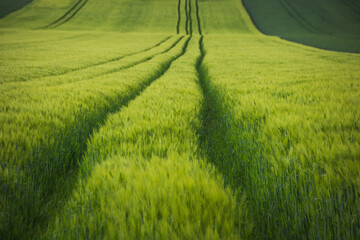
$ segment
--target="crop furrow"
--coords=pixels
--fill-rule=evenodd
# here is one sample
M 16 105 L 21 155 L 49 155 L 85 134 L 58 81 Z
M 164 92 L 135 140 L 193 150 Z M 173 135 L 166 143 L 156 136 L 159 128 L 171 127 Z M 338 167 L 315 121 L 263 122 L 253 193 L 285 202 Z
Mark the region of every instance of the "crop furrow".
M 0 47 L 1 48 L 5 48 L 5 49 L 9 47 L 14 48 L 22 48 L 26 46 L 26 48 L 33 47 L 39 47 L 39 43 L 43 44 L 44 43 L 48 43 L 61 42 L 71 40 L 84 38 L 89 39 L 89 36 L 87 35 L 82 34 L 76 36 L 68 37 L 60 39 L 54 39 L 42 40 L 34 41 L 22 42 L 6 43 L 2 43 Z
M 80 5 L 83 0 L 78 0 L 66 13 L 59 18 L 53 22 L 43 27 L 43 28 L 47 28 L 58 23 L 64 19 L 74 10 Z
M 300 157 L 293 155 L 289 161 L 284 163 L 275 163 L 275 161 L 283 161 L 283 157 L 274 158 L 275 152 L 284 147 L 284 142 L 280 142 L 279 147 L 267 146 L 268 142 L 263 141 L 265 133 L 263 124 L 269 117 L 241 114 L 242 110 L 246 109 L 247 96 L 236 99 L 236 91 L 231 92 L 232 85 L 225 79 L 216 70 L 217 53 L 209 55 L 210 60 L 207 59 L 202 37 L 200 41 L 201 57 L 197 65 L 200 81 L 204 94 L 203 113 L 201 137 L 201 146 L 206 157 L 224 177 L 225 183 L 239 193 L 239 200 L 245 195 L 247 209 L 249 209 L 249 222 L 254 222 L 254 229 L 251 239 L 295 239 L 302 234 L 305 239 L 330 239 L 334 237 L 341 239 L 351 238 L 357 234 L 359 221 L 353 213 L 359 209 L 358 200 L 358 185 L 347 179 L 330 180 L 334 185 L 329 185 L 325 176 L 330 168 L 324 169 L 321 162 L 316 162 L 316 157 L 311 156 L 307 167 Z M 266 99 L 256 103 L 265 104 Z M 292 103 L 289 108 L 296 107 Z M 279 131 L 289 131 L 280 128 Z M 210 69 L 207 64 L 212 64 Z
M 202 34 L 201 25 L 200 18 L 199 7 L 198 0 L 195 1 L 196 7 L 196 13 L 197 21 L 198 31 L 201 36 Z
M 158 79 L 162 77 L 170 68 L 173 62 L 174 62 L 184 55 L 186 52 L 188 48 L 189 43 L 192 38 L 190 35 L 186 41 L 182 48 L 182 52 L 177 56 L 170 62 L 166 65 L 162 73 L 157 76 L 157 77 L 152 79 L 151 81 L 147 82 L 146 86 L 140 91 L 126 102 L 127 103 L 123 105 L 128 107 L 128 103 L 129 105 L 131 101 L 135 100 L 137 96 L 138 96 L 149 86 Z M 95 162 L 90 162 L 92 163 L 85 163 L 92 165 L 87 167 L 87 171 L 86 175 L 90 174 L 90 173 Z M 107 156 L 107 155 L 100 158 L 104 160 Z M 100 153 L 98 152 L 97 151 L 95 155 L 97 155 Z M 92 159 L 97 158 L 93 156 Z M 94 153 L 91 154 L 94 155 Z
M 349 0 L 350 3 L 356 8 L 360 11 L 360 5 L 359 1 L 355 0 Z
M 78 72 L 79 71 L 84 71 L 94 67 L 100 67 L 103 65 L 115 62 L 135 55 L 144 53 L 153 49 L 161 45 L 167 41 L 172 37 L 170 36 L 169 36 L 157 43 L 155 45 L 145 49 L 127 54 L 117 57 L 113 58 L 103 61 L 92 64 L 82 67 L 73 69 L 59 73 L 46 75 L 41 77 L 42 78 L 37 77 L 29 79 L 17 81 L 0 82 L 0 85 L 2 85 L 15 82 L 19 83 L 23 82 L 27 82 L 40 79 L 51 77 L 57 77 L 69 74 Z
M 189 6 L 188 8 L 189 12 L 189 17 L 190 31 L 190 35 L 192 35 L 193 31 L 193 26 L 191 12 L 191 0 L 188 0 Z
M 149 61 L 155 57 L 166 53 L 173 49 L 184 37 L 185 36 L 181 36 L 169 47 L 166 49 L 158 53 L 156 53 L 146 57 L 134 62 L 118 67 L 113 67 L 109 70 L 103 70 L 101 69 L 97 72 L 90 72 L 88 75 L 87 71 L 81 72 L 77 71 L 73 73 L 73 74 L 69 76 L 67 74 L 66 79 L 70 78 L 71 82 L 60 80 L 58 81 L 52 80 L 50 85 L 46 82 L 44 82 L 47 86 L 51 86 L 51 87 L 64 85 L 68 84 L 72 84 L 83 81 L 87 81 L 98 78 L 105 77 L 105 76 L 129 69 L 138 65 L 146 62 Z M 28 83 L 30 84 L 33 85 L 33 81 L 32 83 Z
M 360 14 L 360 6 L 358 5 L 354 2 L 350 0 L 341 0 L 344 4 L 355 12 L 359 14 Z
M 78 8 L 67 18 L 61 23 L 56 25 L 55 27 L 57 27 L 64 24 L 72 19 L 85 5 L 88 1 L 89 0 L 85 0 L 82 5 Z
M 111 115 L 106 122 L 89 141 L 88 150 L 80 167 L 84 174 L 79 177 L 79 184 L 74 193 L 52 228 L 48 232 L 49 238 L 55 236 L 60 239 L 84 238 L 101 235 L 102 239 L 157 239 L 159 235 L 161 239 L 216 239 L 239 239 L 236 222 L 241 216 L 236 208 L 236 201 L 229 189 L 223 188 L 223 184 L 208 166 L 203 163 L 198 153 L 198 136 L 193 132 L 199 129 L 200 105 L 203 98 L 197 81 L 195 65 L 199 55 L 198 40 L 193 39 L 179 60 L 173 63 L 167 73 L 158 79 L 137 98 L 120 111 Z M 88 221 L 89 216 L 97 221 Z M 109 229 L 114 229 L 110 238 Z M 86 211 L 89 206 L 93 206 L 90 211 Z M 95 196 L 99 193 L 101 201 Z M 104 222 L 101 226 L 96 222 Z M 127 188 L 131 191 L 122 191 Z
M 65 14 L 55 21 L 44 27 L 42 28 L 55 28 L 67 22 L 73 18 L 84 6 L 88 1 L 89 0 L 79 0 L 73 7 L 68 10 Z
M 232 152 L 228 149 L 235 149 L 231 142 L 227 142 L 225 138 L 228 134 L 230 124 L 229 121 L 229 114 L 224 111 L 224 107 L 222 105 L 222 96 L 216 89 L 212 87 L 207 71 L 203 63 L 204 58 L 206 54 L 203 44 L 204 37 L 202 36 L 199 42 L 199 46 L 201 54 L 196 65 L 199 81 L 203 92 L 204 98 L 202 109 L 202 127 L 200 139 L 203 151 L 209 161 L 216 166 L 219 172 L 223 173 L 225 179 L 225 183 L 229 185 L 234 189 L 238 187 L 237 182 L 233 178 L 234 174 L 225 170 L 229 170 L 224 168 L 224 166 L 229 166 L 228 169 L 234 169 L 235 160 Z
M 206 65 L 203 63 L 206 56 L 206 51 L 203 44 L 204 38 L 202 35 L 199 41 L 199 46 L 201 54 L 196 65 L 199 81 L 203 92 L 204 100 L 201 108 L 202 114 L 202 128 L 199 135 L 201 149 L 202 153 L 207 160 L 216 167 L 216 171 L 220 173 L 224 178 L 224 182 L 226 186 L 230 186 L 233 191 L 237 193 L 236 197 L 239 204 L 246 209 L 250 210 L 247 202 L 242 202 L 244 198 L 248 199 L 247 193 L 252 191 L 254 186 L 252 177 L 254 173 L 254 168 L 259 167 L 264 170 L 268 170 L 266 162 L 250 162 L 253 156 L 257 155 L 261 150 L 257 143 L 246 138 L 243 133 L 243 127 L 238 125 L 233 117 L 233 112 L 228 108 L 223 94 L 213 84 Z M 248 234 L 245 225 L 241 230 L 244 234 Z M 247 219 L 246 222 L 252 222 L 252 219 Z
M 303 27 L 307 30 L 312 33 L 321 33 L 322 31 L 314 26 L 297 11 L 287 0 L 280 0 L 279 2 L 290 15 Z
M 217 172 L 221 173 L 224 178 L 225 185 L 230 186 L 237 194 L 236 198 L 239 204 L 243 204 L 243 207 L 250 210 L 248 202 L 242 202 L 246 194 L 253 192 L 255 185 L 252 178 L 255 171 L 259 169 L 265 171 L 269 170 L 266 161 L 251 162 L 251 159 L 261 151 L 261 147 L 254 141 L 252 142 L 244 136 L 243 132 L 244 128 L 238 125 L 233 117 L 233 113 L 226 105 L 223 94 L 213 84 L 206 65 L 204 65 L 203 61 L 206 55 L 206 51 L 203 42 L 204 37 L 201 36 L 199 43 L 201 55 L 196 65 L 199 80 L 203 93 L 204 99 L 202 107 L 202 128 L 200 132 L 200 144 L 202 152 L 206 159 L 216 167 Z M 250 196 L 246 195 L 246 199 L 253 197 L 251 193 Z M 253 219 L 247 219 L 247 221 L 252 223 Z M 246 226 L 242 231 L 246 232 Z M 266 188 L 267 186 L 261 186 Z M 257 224 L 263 224 L 262 222 Z
M 189 22 L 188 9 L 188 0 L 185 0 L 185 14 L 186 18 L 185 25 L 185 30 L 186 34 L 189 34 L 188 26 Z
M 91 76 L 88 76 L 84 79 L 82 78 L 78 80 L 72 80 L 71 83 L 75 83 L 79 81 L 86 81 L 100 77 L 103 77 L 110 74 L 116 73 L 121 71 L 126 70 L 135 66 L 146 62 L 149 61 L 155 57 L 166 53 L 168 52 L 176 46 L 184 37 L 185 36 L 182 36 L 176 40 L 171 46 L 163 51 L 152 55 L 138 61 L 119 67 L 114 68 L 106 71 L 102 71 L 98 73 L 91 74 Z M 65 84 L 67 84 L 67 82 L 58 82 L 60 83 L 55 83 L 51 85 L 53 86 L 57 86 Z
M 200 139 L 203 152 L 211 163 L 215 165 L 220 172 L 224 173 L 225 182 L 235 188 L 235 186 L 227 177 L 229 173 L 222 171 L 222 165 L 218 157 L 223 154 L 223 160 L 225 165 L 229 165 L 232 158 L 229 158 L 227 152 L 218 153 L 225 150 L 224 146 L 225 144 L 221 136 L 227 136 L 227 126 L 229 125 L 227 122 L 227 118 L 221 119 L 225 116 L 222 113 L 222 107 L 220 103 L 220 95 L 215 89 L 211 88 L 209 76 L 207 75 L 207 71 L 203 65 L 203 61 L 206 54 L 203 44 L 204 37 L 202 36 L 199 42 L 199 46 L 201 54 L 196 65 L 199 81 L 203 92 L 204 98 L 202 109 L 202 127 Z
M 178 12 L 178 16 L 177 25 L 176 30 L 177 28 L 177 34 L 181 33 L 180 32 L 181 15 L 181 0 L 178 0 L 178 10 L 177 8 Z
M 159 55 L 164 54 L 168 52 L 176 46 L 184 37 L 185 36 L 181 36 L 178 40 L 173 43 L 170 47 L 163 51 L 159 53 L 153 55 L 141 60 L 122 67 L 113 69 L 102 73 L 98 75 L 95 75 L 93 78 L 100 76 L 104 76 L 105 75 L 115 73 L 124 70 L 128 69 L 137 65 L 148 61 Z M 91 77 L 90 79 L 92 79 Z
M 355 7 L 354 11 L 355 10 L 358 12 L 360 12 L 360 6 L 359 1 L 355 0 L 356 1 L 352 0 L 348 0 L 349 5 L 351 5 L 354 9 Z
M 239 129 L 233 128 L 233 121 L 231 114 L 225 106 L 223 96 L 218 89 L 213 86 L 207 68 L 203 63 L 206 55 L 206 51 L 203 44 L 204 36 L 202 35 L 199 40 L 200 55 L 196 63 L 196 68 L 200 86 L 203 94 L 203 100 L 201 108 L 201 128 L 199 132 L 199 144 L 201 153 L 205 159 L 215 167 L 217 172 L 223 176 L 225 185 L 230 187 L 236 194 L 236 200 L 242 208 L 247 209 L 246 203 L 243 202 L 244 196 L 243 191 L 239 192 L 239 187 L 246 186 L 247 182 L 245 182 L 247 174 L 246 163 L 241 162 L 242 157 L 249 155 L 248 142 L 241 138 Z M 249 234 L 247 226 L 241 225 L 239 230 L 244 235 Z M 239 148 L 241 144 L 241 153 L 236 152 Z M 251 222 L 253 220 L 246 219 L 245 221 Z
M 55 208 L 60 204 L 59 199 L 64 199 L 63 192 L 67 192 L 64 188 L 71 188 L 71 176 L 77 175 L 77 167 L 86 148 L 86 143 L 91 133 L 103 123 L 109 114 L 117 111 L 137 96 L 150 84 L 161 76 L 169 69 L 171 64 L 185 52 L 190 38 L 182 40 L 183 44 L 169 52 L 156 57 L 151 63 L 144 63 L 134 69 L 124 73 L 104 79 L 99 84 L 97 80 L 90 83 L 76 84 L 72 86 L 47 88 L 39 93 L 48 99 L 48 107 L 53 106 L 47 115 L 59 116 L 63 119 L 53 119 L 62 123 L 57 128 L 47 129 L 46 125 L 53 126 L 52 120 L 48 118 L 38 126 L 37 133 L 41 133 L 41 126 L 44 130 L 44 137 L 39 144 L 35 141 L 32 145 L 15 154 L 6 155 L 2 152 L 4 166 L 11 171 L 0 187 L 2 194 L 8 193 L 0 197 L 0 206 L 6 206 L 0 220 L 4 225 L 0 225 L 0 233 L 4 233 L 5 238 L 12 235 L 19 239 L 24 234 L 28 234 L 33 229 L 46 223 Z M 35 113 L 29 121 L 22 124 L 31 126 L 36 119 L 46 113 L 44 108 L 38 117 Z M 13 122 L 14 127 L 19 123 Z M 35 100 L 34 107 L 38 105 Z M 59 184 L 60 180 L 65 184 Z M 60 105 L 62 110 L 57 109 Z

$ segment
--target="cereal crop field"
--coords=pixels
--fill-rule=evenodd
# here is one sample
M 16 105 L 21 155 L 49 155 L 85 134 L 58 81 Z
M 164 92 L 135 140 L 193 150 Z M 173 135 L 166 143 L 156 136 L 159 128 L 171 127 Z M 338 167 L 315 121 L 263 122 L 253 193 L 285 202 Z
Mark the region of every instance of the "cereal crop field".
M 0 239 L 360 239 L 360 4 L 354 0 L 303 0 L 179 0 L 54 0 L 12 1 L 2 0 L 0 17 Z

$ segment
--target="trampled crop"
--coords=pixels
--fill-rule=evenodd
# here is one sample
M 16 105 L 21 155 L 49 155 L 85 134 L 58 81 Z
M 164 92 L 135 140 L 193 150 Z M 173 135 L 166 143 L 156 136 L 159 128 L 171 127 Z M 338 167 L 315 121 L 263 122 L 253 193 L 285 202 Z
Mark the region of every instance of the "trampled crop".
M 0 235 L 6 239 L 100 239 L 290 239 L 359 239 L 360 189 L 360 134 L 359 130 L 360 114 L 360 58 L 358 54 L 328 51 L 302 45 L 262 34 L 256 29 L 240 0 L 207 1 L 203 0 L 66 0 L 36 0 L 0 20 Z M 329 49 L 357 52 L 346 36 L 358 34 L 350 29 L 358 23 L 347 27 L 348 33 L 341 35 L 338 28 L 327 25 L 304 7 L 308 1 L 296 6 L 289 0 L 280 2 L 300 27 L 289 39 Z M 356 12 L 357 3 L 335 0 L 325 10 L 338 13 L 327 17 L 327 21 L 337 19 L 342 12 Z M 269 26 L 252 2 L 244 0 L 253 20 Z M 330 42 L 322 33 L 334 30 L 338 43 Z M 323 1 L 317 0 L 314 13 L 320 14 Z M 282 32 L 290 33 L 283 24 Z M 278 26 L 273 24 L 273 34 Z

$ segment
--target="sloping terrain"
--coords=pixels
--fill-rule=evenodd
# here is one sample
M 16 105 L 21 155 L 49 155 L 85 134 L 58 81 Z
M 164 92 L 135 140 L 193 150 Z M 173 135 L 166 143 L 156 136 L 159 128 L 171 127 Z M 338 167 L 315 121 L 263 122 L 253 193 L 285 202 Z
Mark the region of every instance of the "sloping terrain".
M 359 184 L 360 114 L 360 55 L 353 53 L 327 51 L 261 34 L 255 27 L 240 0 L 35 0 L 29 4 L 0 20 L 0 234 L 3 239 L 299 239 L 358 239 L 360 220 Z M 316 2 L 309 21 L 298 14 L 308 11 L 306 2 L 294 4 L 292 20 L 296 27 L 278 28 L 290 35 L 318 41 L 323 49 L 325 44 L 335 44 L 324 37 L 330 30 L 337 41 L 356 32 L 357 21 L 341 30 L 341 25 L 325 24 L 344 11 L 335 8 L 346 4 L 332 0 L 326 8 L 333 16 L 323 16 L 323 24 L 317 25 L 324 5 Z M 341 44 L 349 48 L 357 48 L 345 39 Z M 347 1 L 355 9 L 357 4 Z M 350 14 L 345 22 L 355 17 Z
M 11 0 L 4 0 L 0 1 L 0 18 L 1 18 L 21 8 L 32 1 L 33 0 L 19 0 L 15 1 Z
M 68 0 L 62 1 L 42 0 L 38 0 L 33 2 L 14 14 L 7 16 L 1 21 L 0 26 L 3 27 L 39 29 L 56 28 L 70 30 L 100 30 L 130 32 L 154 32 L 174 32 L 174 27 L 177 21 L 177 1 L 157 0 L 148 1 L 138 0 L 106 0 L 102 1 L 86 0 Z
M 292 0 L 276 0 L 272 1 L 264 0 L 243 0 L 243 2 L 258 29 L 265 34 L 279 36 L 285 39 L 300 43 L 325 49 L 349 52 L 360 52 L 360 5 L 359 1 L 353 0 L 304 0 L 300 1 Z

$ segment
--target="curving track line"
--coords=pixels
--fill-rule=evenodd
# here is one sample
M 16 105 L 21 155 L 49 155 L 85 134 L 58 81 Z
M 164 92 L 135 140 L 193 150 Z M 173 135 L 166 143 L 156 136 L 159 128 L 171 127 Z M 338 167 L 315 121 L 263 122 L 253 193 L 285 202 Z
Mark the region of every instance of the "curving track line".
M 164 54 L 168 52 L 176 46 L 184 37 L 185 36 L 182 36 L 176 40 L 170 47 L 159 53 L 157 53 L 144 59 L 138 61 L 133 63 L 106 71 L 98 74 L 94 74 L 92 77 L 86 78 L 86 80 L 90 80 L 95 78 L 98 77 L 103 76 L 114 73 L 122 71 L 151 60 L 152 59 L 157 56 Z M 52 86 L 58 85 L 62 85 L 67 83 L 61 83 L 59 84 L 55 84 Z M 69 84 L 76 82 L 78 81 L 73 81 Z
M 82 67 L 69 70 L 61 73 L 55 74 L 51 74 L 39 77 L 18 81 L 14 81 L 0 82 L 0 86 L 6 84 L 16 82 L 26 82 L 38 79 L 49 77 L 53 77 L 65 75 L 71 73 L 78 71 L 89 69 L 89 68 L 98 66 L 106 64 L 113 62 L 118 61 L 127 57 L 129 57 L 137 54 L 144 53 L 150 50 L 159 46 L 167 41 L 172 37 L 170 36 L 169 36 L 157 43 L 155 45 L 145 49 L 138 51 L 113 58 L 100 62 Z
M 23 186 L 30 184 L 36 186 L 38 181 L 44 181 L 49 184 L 43 188 L 37 188 L 34 194 L 27 192 L 28 196 L 24 201 L 24 207 L 19 211 L 27 213 L 32 206 L 39 206 L 39 208 L 35 208 L 33 212 L 36 218 L 31 218 L 23 220 L 29 225 L 28 230 L 36 229 L 44 222 L 49 221 L 50 215 L 58 210 L 57 203 L 51 202 L 51 198 L 60 192 L 64 191 L 66 187 L 72 188 L 76 185 L 70 186 L 62 186 L 65 188 L 55 189 L 51 187 L 56 180 L 60 173 L 65 182 L 69 182 L 80 173 L 76 171 L 76 163 L 81 161 L 86 149 L 82 147 L 73 148 L 73 152 L 66 152 L 60 161 L 51 161 L 51 160 L 60 158 L 58 153 L 54 151 L 53 155 L 42 155 L 42 148 L 38 152 L 36 148 L 35 153 L 42 157 L 35 159 L 41 163 L 48 163 L 43 168 L 33 172 L 30 167 L 25 168 L 31 172 L 23 172 L 26 177 L 26 183 L 20 182 L 18 185 L 21 192 Z M 64 134 L 56 143 L 50 144 L 49 148 L 54 149 L 62 149 L 63 145 L 66 145 L 74 139 L 80 139 L 78 143 L 83 147 L 90 138 L 92 133 L 103 124 L 109 115 L 120 110 L 127 105 L 131 101 L 138 97 L 150 84 L 158 79 L 167 72 L 173 62 L 185 54 L 191 36 L 182 44 L 182 51 L 164 62 L 160 64 L 161 70 L 150 74 L 142 83 L 137 85 L 125 96 L 119 93 L 106 101 L 118 104 L 113 104 L 98 106 L 89 113 L 85 113 L 89 117 L 79 117 L 77 125 L 72 126 L 68 126 L 68 133 L 71 132 L 73 134 Z M 47 171 L 53 173 L 45 176 L 41 179 L 36 178 L 39 175 L 37 171 Z M 97 112 L 101 112 L 96 121 L 92 122 L 86 120 Z M 5 186 L 4 191 L 12 191 L 11 186 Z M 66 201 L 66 196 L 61 195 L 59 201 Z M 46 206 L 57 206 L 52 210 L 46 207 Z M 74 175 L 67 173 L 75 169 Z M 35 204 L 33 199 L 38 199 L 38 202 Z M 10 218 L 8 218 L 12 221 L 17 221 Z M 83 126 L 86 128 L 77 128 Z M 60 162 L 62 164 L 56 164 Z M 41 221 L 36 220 L 41 219 Z
M 202 31 L 201 27 L 200 16 L 199 9 L 198 0 L 195 1 L 196 9 L 196 13 L 198 29 L 199 34 L 202 35 Z
M 360 15 L 360 5 L 356 5 L 358 4 L 356 3 L 351 0 L 342 0 L 340 1 L 349 8 L 351 9 L 356 13 Z
M 177 9 L 178 13 L 177 28 L 176 26 L 177 30 L 177 34 L 181 33 L 180 32 L 181 15 L 181 9 L 180 11 L 181 7 L 181 0 L 178 0 L 178 11 Z
M 279 2 L 283 7 L 289 14 L 292 17 L 304 28 L 308 31 L 312 33 L 324 33 L 319 29 L 317 28 L 313 25 L 305 18 L 292 6 L 288 0 L 280 0 Z
M 189 5 L 188 9 L 189 11 L 189 15 L 188 13 L 189 17 L 190 29 L 190 34 L 191 36 L 193 32 L 193 28 L 192 24 L 193 26 L 192 22 L 191 9 L 191 0 L 188 1 Z
M 188 0 L 185 0 L 185 14 L 186 16 L 185 29 L 186 34 L 189 34 L 188 26 L 189 22 L 188 9 Z
M 55 28 L 71 20 L 84 6 L 88 1 L 89 0 L 78 0 L 65 14 L 58 19 L 48 25 L 47 25 L 42 28 Z
M 38 47 L 39 44 L 43 43 L 47 43 L 51 42 L 51 43 L 55 42 L 59 42 L 71 40 L 83 38 L 89 39 L 89 37 L 83 34 L 79 35 L 78 35 L 70 37 L 60 38 L 45 40 L 38 40 L 23 42 L 4 43 L 1 44 L 0 48 L 3 47 L 10 47 L 8 46 L 15 47 L 24 47 L 22 46 L 31 47 Z

